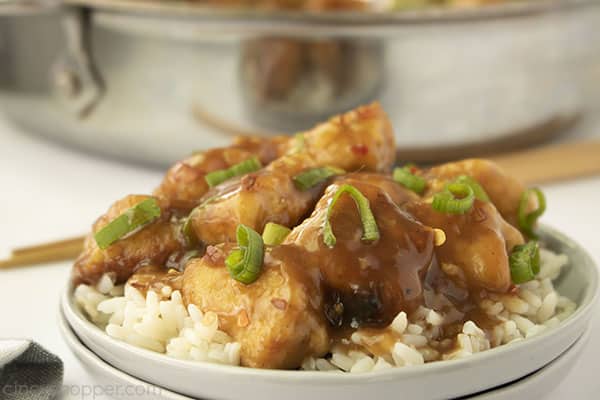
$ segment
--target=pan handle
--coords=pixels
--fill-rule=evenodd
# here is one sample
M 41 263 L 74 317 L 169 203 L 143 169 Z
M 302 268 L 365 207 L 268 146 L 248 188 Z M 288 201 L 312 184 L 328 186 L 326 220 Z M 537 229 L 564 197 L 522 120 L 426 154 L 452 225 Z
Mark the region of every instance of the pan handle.
M 104 82 L 93 60 L 91 41 L 91 12 L 85 9 L 70 7 L 64 7 L 61 19 L 65 42 L 65 51 L 55 63 L 51 75 L 51 85 L 58 101 L 80 119 L 88 117 L 103 97 L 105 92 Z

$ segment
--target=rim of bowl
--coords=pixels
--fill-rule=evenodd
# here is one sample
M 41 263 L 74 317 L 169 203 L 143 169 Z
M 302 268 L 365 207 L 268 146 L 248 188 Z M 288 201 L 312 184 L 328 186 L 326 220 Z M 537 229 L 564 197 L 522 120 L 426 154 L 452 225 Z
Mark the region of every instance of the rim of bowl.
M 167 366 L 179 368 L 183 367 L 201 370 L 210 370 L 216 373 L 226 373 L 233 377 L 243 375 L 248 377 L 285 379 L 295 381 L 309 381 L 316 384 L 323 383 L 339 383 L 351 381 L 355 382 L 392 379 L 400 375 L 407 377 L 433 371 L 444 371 L 480 363 L 507 352 L 525 350 L 532 344 L 560 335 L 562 331 L 591 317 L 592 308 L 600 295 L 598 284 L 599 280 L 599 272 L 595 262 L 586 250 L 566 235 L 545 225 L 541 225 L 539 230 L 542 237 L 549 238 L 571 248 L 575 252 L 582 256 L 582 261 L 589 270 L 588 290 L 584 293 L 581 303 L 570 316 L 556 327 L 545 331 L 533 337 L 514 343 L 509 346 L 502 345 L 461 359 L 439 361 L 412 366 L 408 368 L 395 368 L 358 374 L 342 373 L 325 373 L 321 371 L 280 370 L 272 369 L 261 369 L 238 366 L 224 365 L 210 362 L 182 360 L 170 357 L 163 353 L 159 353 L 132 345 L 111 337 L 85 317 L 82 312 L 74 303 L 72 294 L 74 290 L 70 282 L 63 291 L 61 297 L 61 307 L 67 320 L 76 335 L 80 336 L 73 322 L 101 341 L 107 341 L 121 349 L 135 355 L 161 363 Z
M 59 309 L 57 315 L 57 321 L 59 326 L 59 330 L 70 348 L 75 354 L 77 358 L 84 357 L 89 364 L 94 364 L 94 368 L 102 369 L 108 373 L 116 375 L 129 382 L 139 383 L 156 387 L 160 387 L 161 393 L 165 393 L 174 400 L 187 400 L 192 398 L 187 396 L 143 380 L 120 370 L 107 362 L 95 353 L 84 344 L 71 327 L 63 311 Z M 580 353 L 583 351 L 582 347 L 586 345 L 591 336 L 591 329 L 586 329 L 570 346 L 555 359 L 550 362 L 539 369 L 524 377 L 492 389 L 478 393 L 483 394 L 494 393 L 498 390 L 503 391 L 512 388 L 513 384 L 518 384 L 531 378 L 543 373 L 549 368 L 556 367 L 556 362 L 560 363 L 565 357 L 569 357 L 573 351 Z M 574 356 L 579 356 L 579 353 Z
M 160 386 L 155 383 L 147 382 L 121 370 L 107 362 L 85 345 L 77 335 L 70 325 L 62 309 L 58 309 L 57 320 L 58 327 L 64 342 L 66 342 L 67 346 L 81 362 L 85 364 L 84 368 L 95 368 L 103 370 L 108 374 L 115 375 L 122 380 L 136 385 L 140 384 L 154 387 L 160 389 L 161 397 L 167 394 L 169 400 L 194 400 L 190 397 Z M 81 360 L 83 357 L 85 361 Z
M 518 0 L 465 8 L 441 6 L 434 6 L 412 10 L 384 11 L 319 11 L 269 10 L 244 7 L 218 7 L 191 3 L 186 0 L 174 0 L 167 2 L 156 0 L 62 0 L 62 3 L 68 6 L 84 7 L 93 10 L 135 14 L 139 16 L 155 16 L 180 18 L 182 20 L 218 19 L 222 22 L 229 21 L 241 21 L 299 23 L 307 25 L 328 24 L 356 26 L 363 25 L 376 25 L 415 24 L 460 21 L 474 21 L 540 14 L 575 7 L 598 4 L 596 0 Z

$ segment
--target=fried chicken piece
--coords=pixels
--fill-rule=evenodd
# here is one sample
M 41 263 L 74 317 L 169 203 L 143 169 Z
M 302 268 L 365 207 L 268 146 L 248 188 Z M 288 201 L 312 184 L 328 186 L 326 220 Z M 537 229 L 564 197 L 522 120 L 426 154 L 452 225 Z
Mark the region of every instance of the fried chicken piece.
M 192 208 L 203 195 L 210 189 L 204 178 L 207 173 L 217 170 L 226 168 L 255 156 L 265 165 L 285 153 L 288 149 L 290 138 L 286 136 L 279 136 L 268 138 L 240 136 L 236 138 L 231 147 L 212 149 L 202 152 L 197 152 L 173 165 L 168 171 L 159 187 L 154 191 L 154 195 L 166 199 L 169 204 L 188 202 Z
M 304 152 L 312 157 L 318 166 L 329 165 L 344 169 L 349 172 L 359 171 L 388 172 L 394 164 L 396 152 L 394 134 L 389 119 L 378 102 L 359 107 L 349 112 L 332 117 L 329 121 L 318 125 L 311 130 L 303 134 L 304 146 Z
M 179 237 L 178 227 L 170 222 L 171 212 L 167 210 L 165 204 L 159 200 L 159 204 L 161 208 L 161 216 L 156 220 L 114 243 L 104 250 L 99 248 L 94 238 L 94 234 L 130 208 L 151 197 L 146 195 L 129 195 L 113 204 L 106 213 L 97 220 L 93 226 L 92 233 L 86 237 L 83 251 L 75 262 L 73 269 L 73 280 L 76 285 L 80 283 L 95 284 L 104 273 L 112 273 L 118 284 L 124 282 L 129 278 L 139 265 L 144 263 L 160 265 L 164 264 L 170 254 L 181 249 L 183 244 Z
M 480 184 L 489 196 L 491 201 L 506 221 L 510 222 L 513 226 L 517 226 L 517 214 L 521 196 L 525 189 L 522 183 L 516 179 L 505 174 L 500 167 L 490 160 L 480 159 L 467 159 L 461 161 L 448 163 L 437 166 L 425 171 L 423 175 L 428 181 L 428 188 L 424 196 L 427 197 L 443 190 L 446 184 L 462 175 L 470 176 Z
M 324 311 L 331 325 L 335 327 L 346 326 L 356 327 L 360 325 L 384 327 L 401 311 L 409 312 L 423 303 L 423 280 L 433 257 L 435 231 L 415 220 L 397 205 L 396 201 L 403 203 L 415 199 L 416 195 L 386 177 L 366 174 L 352 174 L 340 178 L 328 187 L 324 195 L 319 201 L 312 215 L 292 231 L 282 244 L 302 247 L 307 253 L 303 258 L 305 264 L 319 268 L 325 293 Z M 357 189 L 368 199 L 379 230 L 380 238 L 371 244 L 361 239 L 363 232 L 360 216 L 354 201 L 349 195 L 342 195 L 333 207 L 330 222 L 337 241 L 331 249 L 324 243 L 323 230 L 329 205 L 336 193 L 343 185 L 351 185 Z
M 213 311 L 219 317 L 220 328 L 241 344 L 241 365 L 257 368 L 289 369 L 299 367 L 305 357 L 311 355 L 324 355 L 329 349 L 329 337 L 326 325 L 320 312 L 321 294 L 317 284 L 317 277 L 310 278 L 311 272 L 305 270 L 301 264 L 301 258 L 294 258 L 290 252 L 281 252 L 277 255 L 267 251 L 261 275 L 256 281 L 248 285 L 239 282 L 231 278 L 224 264 L 224 258 L 235 245 L 230 244 L 209 247 L 203 259 L 195 259 L 190 262 L 184 272 L 182 293 L 186 304 L 194 304 L 204 312 Z
M 435 253 L 443 271 L 457 281 L 464 287 L 484 289 L 496 292 L 506 292 L 512 287 L 508 256 L 513 247 L 524 242 L 523 235 L 515 228 L 506 222 L 492 203 L 480 201 L 476 199 L 472 208 L 466 214 L 447 214 L 434 210 L 428 201 L 413 202 L 405 204 L 405 209 L 426 225 L 443 230 L 446 236 L 445 243 L 435 249 Z
M 207 244 L 215 244 L 235 240 L 235 231 L 238 224 L 242 223 L 261 233 L 267 222 L 273 222 L 292 227 L 308 214 L 316 202 L 326 183 L 319 184 L 307 191 L 301 191 L 296 188 L 292 179 L 295 175 L 315 167 L 326 166 L 334 166 L 349 171 L 361 169 L 382 172 L 389 170 L 393 164 L 395 155 L 394 137 L 387 117 L 378 104 L 372 104 L 333 118 L 296 139 L 300 144 L 295 150 L 274 161 L 262 170 L 226 182 L 209 191 L 203 198 L 204 203 L 191 213 L 193 229 L 199 240 Z

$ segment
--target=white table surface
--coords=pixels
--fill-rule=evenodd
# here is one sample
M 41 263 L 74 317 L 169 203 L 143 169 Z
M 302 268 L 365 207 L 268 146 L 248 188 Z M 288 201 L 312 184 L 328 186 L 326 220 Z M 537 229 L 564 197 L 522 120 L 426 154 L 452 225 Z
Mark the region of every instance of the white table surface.
M 91 223 L 116 199 L 130 193 L 148 193 L 159 181 L 163 172 L 125 164 L 80 153 L 31 135 L 26 135 L 0 117 L 0 253 L 16 246 L 31 244 L 79 235 L 86 232 Z M 71 390 L 63 398 L 69 399 L 94 397 L 75 395 L 83 385 L 94 385 L 92 377 L 85 372 L 79 362 L 71 353 L 61 338 L 56 325 L 59 292 L 67 282 L 70 265 L 63 263 L 0 271 L 0 337 L 32 338 L 61 357 L 65 365 L 65 384 Z M 560 229 L 581 243 L 600 262 L 600 177 L 542 187 L 547 195 L 549 206 L 543 221 Z M 594 332 L 586 350 L 574 368 L 560 385 L 547 399 L 597 399 L 600 391 L 597 360 L 600 355 L 600 319 L 596 316 L 591 323 Z M 585 123 L 576 136 L 589 136 L 593 134 Z M 525 392 L 521 398 L 529 399 Z M 102 395 L 96 399 L 107 399 Z

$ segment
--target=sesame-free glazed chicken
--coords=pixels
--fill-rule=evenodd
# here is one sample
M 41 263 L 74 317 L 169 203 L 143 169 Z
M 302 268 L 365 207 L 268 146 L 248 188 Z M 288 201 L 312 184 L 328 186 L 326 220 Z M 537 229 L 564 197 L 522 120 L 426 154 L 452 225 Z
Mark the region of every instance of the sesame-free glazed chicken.
M 193 207 L 207 191 L 209 187 L 205 179 L 207 173 L 232 166 L 254 156 L 258 158 L 264 166 L 283 154 L 288 150 L 290 139 L 284 135 L 269 138 L 237 137 L 231 147 L 213 149 L 202 152 L 197 152 L 173 165 L 169 170 L 158 188 L 154 191 L 154 195 L 168 200 L 169 204 L 187 202 Z
M 484 189 L 489 196 L 491 201 L 505 220 L 517 227 L 517 214 L 520 198 L 525 189 L 524 185 L 516 179 L 505 174 L 500 167 L 491 161 L 483 159 L 467 159 L 462 161 L 446 163 L 424 171 L 423 176 L 428 182 L 428 187 L 425 196 L 432 195 L 442 190 L 446 184 L 462 175 L 469 176 L 477 181 Z
M 302 172 L 316 167 L 327 166 L 340 168 L 348 171 L 361 170 L 379 172 L 387 172 L 393 164 L 395 155 L 394 137 L 388 118 L 378 104 L 372 104 L 333 118 L 327 122 L 319 125 L 299 138 L 300 145 L 293 153 L 282 156 L 260 171 L 248 174 L 236 180 L 230 181 L 216 187 L 205 195 L 203 204 L 191 214 L 194 233 L 201 242 L 208 244 L 215 244 L 234 240 L 236 227 L 240 224 L 244 224 L 261 232 L 268 221 L 292 227 L 299 223 L 303 217 L 309 214 L 322 191 L 325 182 L 306 191 L 302 191 L 295 187 L 292 178 Z
M 330 341 L 327 325 L 321 311 L 323 294 L 319 286 L 318 269 L 305 270 L 300 259 L 294 259 L 293 250 L 280 252 L 273 251 L 267 252 L 260 278 L 252 284 L 246 285 L 231 278 L 223 262 L 229 251 L 236 246 L 231 243 L 209 247 L 206 255 L 201 259 L 195 259 L 186 267 L 183 278 L 183 293 L 186 303 L 195 305 L 205 312 L 210 311 L 215 312 L 218 316 L 221 328 L 241 344 L 241 363 L 246 366 L 260 368 L 296 368 L 308 354 L 324 354 L 329 348 Z
M 383 326 L 389 324 L 395 315 L 402 310 L 409 311 L 418 307 L 422 302 L 423 289 L 422 284 L 423 278 L 433 258 L 434 242 L 434 229 L 420 223 L 398 206 L 394 199 L 411 199 L 413 194 L 398 185 L 388 192 L 385 187 L 394 181 L 384 178 L 361 179 L 361 174 L 352 174 L 337 180 L 329 186 L 310 217 L 292 231 L 282 244 L 301 247 L 306 253 L 302 261 L 319 269 L 323 287 L 326 293 L 326 316 L 332 325 L 338 327 L 360 324 Z M 367 200 L 377 223 L 380 238 L 372 242 L 362 239 L 363 231 L 361 220 L 354 201 L 348 194 L 340 196 L 329 218 L 337 242 L 332 247 L 324 242 L 323 227 L 326 220 L 329 206 L 337 192 L 346 185 L 350 185 L 360 191 Z
M 192 261 L 184 271 L 183 292 L 185 300 L 198 306 L 203 310 L 217 313 L 222 324 L 222 329 L 241 344 L 241 363 L 246 366 L 268 368 L 288 368 L 296 366 L 308 355 L 327 353 L 333 330 L 353 324 L 384 326 L 400 311 L 414 309 L 422 302 L 422 279 L 433 257 L 433 230 L 421 224 L 400 209 L 376 181 L 372 183 L 361 179 L 359 173 L 356 178 L 342 179 L 328 187 L 311 216 L 295 229 L 282 244 L 268 250 L 260 279 L 248 286 L 230 278 L 223 259 L 234 246 L 230 244 L 212 248 L 204 258 Z M 353 201 L 348 197 L 340 198 L 331 221 L 339 242 L 333 249 L 322 243 L 321 228 L 330 200 L 344 183 L 353 183 L 369 200 L 376 218 L 380 221 L 381 239 L 374 243 L 363 243 L 360 239 L 361 234 L 360 221 Z M 394 183 L 388 179 L 381 179 L 382 183 Z M 397 186 L 397 192 L 407 191 Z
M 539 249 L 532 230 L 544 202 L 542 192 L 526 190 L 520 183 L 505 175 L 494 163 L 473 158 L 422 170 L 411 166 L 394 168 L 395 150 L 391 126 L 380 105 L 370 104 L 334 118 L 292 138 L 238 138 L 230 148 L 216 149 L 194 155 L 171 169 L 154 196 L 129 196 L 115 203 L 96 223 L 74 268 L 74 283 L 96 284 L 105 273 L 117 283 L 124 283 L 144 294 L 155 292 L 162 301 L 183 301 L 188 308 L 187 329 L 195 329 L 203 317 L 218 319 L 220 345 L 231 339 L 239 344 L 239 360 L 244 367 L 294 369 L 312 357 L 322 357 L 340 347 L 354 352 L 356 345 L 378 357 L 386 354 L 391 363 L 389 345 L 427 328 L 439 346 L 427 350 L 431 359 L 440 359 L 457 346 L 457 336 L 468 321 L 492 327 L 498 322 L 479 306 L 485 300 L 497 309 L 502 298 L 516 295 L 520 284 L 533 278 L 539 269 Z M 411 320 L 422 324 L 404 332 Z M 178 342 L 187 340 L 183 331 Z M 444 325 L 444 312 L 450 320 Z
M 150 231 L 160 231 L 160 235 L 146 233 L 146 229 L 128 236 L 104 250 L 96 245 L 93 235 L 109 222 L 146 197 L 130 196 L 116 203 L 94 226 L 92 234 L 86 239 L 85 249 L 75 263 L 74 278 L 76 282 L 94 283 L 105 273 L 117 273 L 117 282 L 124 282 L 140 265 L 164 263 L 171 253 L 182 253 L 193 244 L 180 235 L 182 218 L 204 198 L 212 198 L 215 193 L 220 193 L 220 200 L 212 202 L 209 208 L 192 213 L 193 226 L 203 244 L 219 243 L 231 238 L 237 224 L 244 221 L 261 229 L 264 222 L 279 220 L 292 226 L 303 216 L 309 213 L 323 187 L 312 189 L 304 193 L 297 191 L 290 180 L 294 173 L 313 166 L 332 165 L 351 170 L 363 168 L 381 171 L 392 166 L 394 158 L 394 143 L 390 124 L 379 104 L 372 104 L 334 118 L 310 131 L 295 138 L 281 137 L 265 138 L 237 137 L 231 147 L 211 150 L 196 154 L 174 165 L 168 172 L 160 186 L 154 192 L 163 212 L 160 220 L 149 225 Z M 205 179 L 206 173 L 229 167 L 255 155 L 264 165 L 280 156 L 276 161 L 257 173 L 265 178 L 254 179 L 252 173 L 226 182 L 207 194 L 208 185 Z M 196 214 L 204 215 L 201 220 Z
M 174 213 L 166 209 L 164 203 L 159 203 L 163 211 L 161 217 L 146 226 L 142 229 L 116 242 L 104 250 L 99 247 L 94 237 L 94 233 L 96 233 L 127 210 L 144 200 L 152 198 L 146 195 L 129 195 L 113 204 L 106 213 L 97 220 L 93 226 L 92 233 L 85 240 L 83 251 L 74 263 L 73 278 L 76 283 L 96 283 L 104 273 L 112 274 L 116 282 L 125 282 L 141 263 L 164 264 L 171 254 L 179 250 L 184 244 L 176 226 L 169 221 Z
M 431 204 L 423 201 L 406 204 L 406 210 L 418 220 L 429 226 L 440 229 L 445 232 L 446 240 L 440 247 L 436 248 L 436 257 L 441 266 L 452 278 L 464 287 L 481 288 L 496 292 L 505 292 L 512 286 L 508 257 L 513 247 L 524 242 L 523 237 L 519 231 L 504 220 L 493 204 L 475 200 L 473 207 L 467 213 L 458 215 L 447 215 L 433 210 Z

